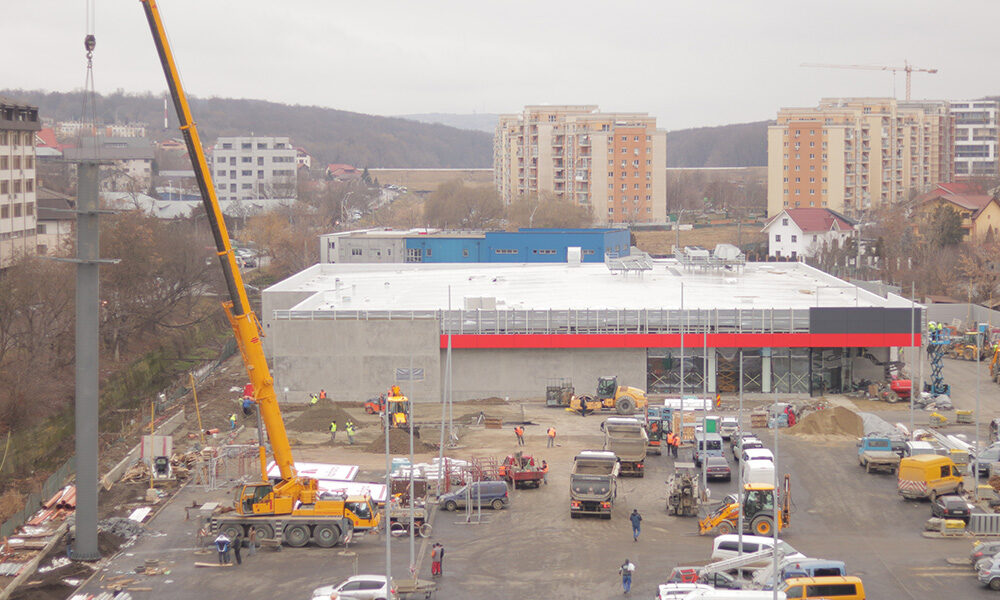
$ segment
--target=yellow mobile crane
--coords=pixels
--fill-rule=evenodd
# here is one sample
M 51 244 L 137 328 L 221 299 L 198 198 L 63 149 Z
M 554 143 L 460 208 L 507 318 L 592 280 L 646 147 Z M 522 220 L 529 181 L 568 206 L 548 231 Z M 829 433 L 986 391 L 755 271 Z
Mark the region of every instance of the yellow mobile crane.
M 260 447 L 261 481 L 242 486 L 237 492 L 233 511 L 213 519 L 213 528 L 230 536 L 245 534 L 250 526 L 254 526 L 262 539 L 272 538 L 292 546 L 304 546 L 311 540 L 319 546 L 330 547 L 342 542 L 353 530 L 373 529 L 379 527 L 380 515 L 375 510 L 369 497 L 321 497 L 316 479 L 297 475 L 289 443 L 261 342 L 262 335 L 258 319 L 251 309 L 199 137 L 155 0 L 141 0 L 172 97 L 206 211 L 230 298 L 223 306 L 230 322 L 256 395 L 256 401 L 272 447 L 272 452 L 280 474 L 280 480 L 272 483 L 266 474 L 266 448 Z

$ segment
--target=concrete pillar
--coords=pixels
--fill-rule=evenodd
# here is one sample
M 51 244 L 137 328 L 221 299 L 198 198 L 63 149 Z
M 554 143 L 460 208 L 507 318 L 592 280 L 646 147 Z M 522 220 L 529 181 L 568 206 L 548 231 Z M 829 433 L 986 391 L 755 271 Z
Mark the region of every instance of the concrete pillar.
M 99 282 L 98 265 L 99 253 L 98 194 L 99 166 L 97 162 L 81 162 L 78 166 L 76 317 L 75 421 L 76 525 L 75 539 L 72 545 L 71 557 L 78 560 L 100 560 L 97 535 L 98 469 L 98 371 L 99 341 L 98 334 Z
M 771 367 L 771 355 L 770 348 L 761 348 L 761 353 L 762 393 L 771 393 L 771 378 L 772 374 Z
M 717 360 L 715 348 L 709 348 L 706 363 L 706 371 L 705 375 L 707 383 L 708 383 L 707 390 L 709 394 L 715 394 L 717 390 L 716 372 L 717 370 Z

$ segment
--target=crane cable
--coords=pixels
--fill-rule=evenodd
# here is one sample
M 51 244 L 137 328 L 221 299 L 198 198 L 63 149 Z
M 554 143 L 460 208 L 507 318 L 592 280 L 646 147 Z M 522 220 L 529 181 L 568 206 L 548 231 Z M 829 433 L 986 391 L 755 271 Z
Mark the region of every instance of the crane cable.
M 77 131 L 78 147 L 83 148 L 83 134 L 85 127 L 89 124 L 92 133 L 91 137 L 95 158 L 99 147 L 96 136 L 97 119 L 96 112 L 96 93 L 93 72 L 93 54 L 96 47 L 96 0 L 86 0 L 86 32 L 84 42 L 87 62 L 81 114 L 81 126 Z

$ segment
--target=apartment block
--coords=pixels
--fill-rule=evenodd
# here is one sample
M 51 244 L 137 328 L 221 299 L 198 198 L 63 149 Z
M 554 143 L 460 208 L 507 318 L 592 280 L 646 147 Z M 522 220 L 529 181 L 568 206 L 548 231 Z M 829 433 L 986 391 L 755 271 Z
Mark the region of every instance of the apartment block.
M 505 204 L 509 204 L 521 196 L 550 193 L 559 198 L 590 209 L 597 224 L 662 223 L 666 222 L 666 132 L 656 128 L 656 119 L 645 113 L 601 113 L 596 105 L 576 105 L 548 106 L 526 106 L 521 114 L 500 115 L 494 139 L 494 182 Z
M 776 124 L 768 128 L 768 215 L 775 215 L 787 208 L 825 207 L 854 217 L 882 205 L 907 200 L 941 182 L 951 182 L 954 172 L 954 119 L 946 101 L 900 101 L 890 98 L 823 99 L 816 108 L 784 108 L 779 111 Z
M 0 269 L 9 267 L 18 255 L 36 253 L 36 160 L 34 143 L 35 133 L 41 129 L 37 107 L 21 104 L 0 96 Z
M 295 198 L 297 193 L 297 149 L 291 145 L 288 137 L 219 137 L 213 149 L 210 166 L 219 201 L 251 200 L 259 198 Z
M 954 101 L 950 103 L 952 112 L 955 118 L 955 178 L 997 177 L 1000 173 L 1000 161 L 998 161 L 998 128 L 998 115 L 1000 104 L 996 101 L 979 100 L 975 101 Z

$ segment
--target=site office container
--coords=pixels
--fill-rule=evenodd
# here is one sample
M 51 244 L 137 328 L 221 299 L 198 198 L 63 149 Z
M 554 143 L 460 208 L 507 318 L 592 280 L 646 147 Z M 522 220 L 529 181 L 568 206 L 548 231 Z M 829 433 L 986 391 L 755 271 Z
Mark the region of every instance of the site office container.
M 948 457 L 930 454 L 919 455 L 903 458 L 900 463 L 897 485 L 898 493 L 905 498 L 912 499 L 928 498 L 933 499 L 943 494 L 961 492 L 964 488 L 962 475 L 952 459 Z

